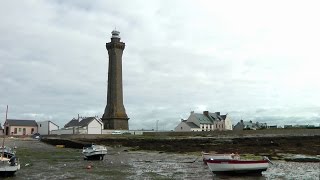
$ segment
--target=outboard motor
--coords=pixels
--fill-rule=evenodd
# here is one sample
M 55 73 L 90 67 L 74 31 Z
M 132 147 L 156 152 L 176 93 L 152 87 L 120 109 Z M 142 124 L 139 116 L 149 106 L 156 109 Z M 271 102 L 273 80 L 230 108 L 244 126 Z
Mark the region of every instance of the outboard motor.
M 268 161 L 269 163 L 273 165 L 273 164 L 269 158 L 265 156 L 263 156 L 263 159 Z
M 15 156 L 12 156 L 9 161 L 10 162 L 10 166 L 15 166 L 17 161 Z

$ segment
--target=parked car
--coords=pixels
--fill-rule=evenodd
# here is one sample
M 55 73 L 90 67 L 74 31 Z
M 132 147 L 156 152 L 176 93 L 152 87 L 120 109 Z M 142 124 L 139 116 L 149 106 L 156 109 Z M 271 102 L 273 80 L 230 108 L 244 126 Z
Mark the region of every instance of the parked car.
M 31 137 L 35 139 L 40 139 L 41 137 L 40 133 L 34 133 Z
M 110 134 L 122 134 L 122 132 L 120 131 L 114 131 Z

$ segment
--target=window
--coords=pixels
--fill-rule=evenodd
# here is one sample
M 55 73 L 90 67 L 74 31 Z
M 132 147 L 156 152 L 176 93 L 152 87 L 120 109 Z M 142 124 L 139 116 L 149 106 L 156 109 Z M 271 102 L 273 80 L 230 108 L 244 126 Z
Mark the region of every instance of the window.
M 21 132 L 21 128 L 20 127 L 18 131 Z
M 41 128 L 41 123 L 40 126 Z
M 17 128 L 14 128 L 14 134 L 17 134 Z

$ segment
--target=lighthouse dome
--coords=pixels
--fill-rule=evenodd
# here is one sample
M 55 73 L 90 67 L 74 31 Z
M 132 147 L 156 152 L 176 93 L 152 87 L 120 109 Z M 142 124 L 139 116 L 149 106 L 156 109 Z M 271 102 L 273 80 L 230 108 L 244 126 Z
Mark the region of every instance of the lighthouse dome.
M 112 38 L 120 38 L 119 33 L 120 35 L 120 32 L 116 30 L 114 30 L 110 33 L 112 33 Z

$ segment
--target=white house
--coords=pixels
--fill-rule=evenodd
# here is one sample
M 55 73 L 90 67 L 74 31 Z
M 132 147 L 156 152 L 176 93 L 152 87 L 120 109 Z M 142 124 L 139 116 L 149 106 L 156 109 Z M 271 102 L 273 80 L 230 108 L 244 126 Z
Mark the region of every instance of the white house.
M 89 118 L 82 119 L 79 123 L 79 128 L 83 128 L 83 129 L 87 130 L 87 134 L 102 134 L 103 123 L 102 122 L 100 119 L 101 118 L 93 117 L 87 117 Z
M 31 135 L 38 132 L 38 126 L 36 121 L 34 120 L 27 120 L 11 119 L 7 119 L 4 124 L 5 135 Z
M 86 118 L 82 118 L 76 119 L 74 118 L 65 125 L 64 128 L 58 130 L 52 131 L 52 134 L 102 134 L 103 124 L 103 123 L 100 118 L 96 117 L 84 117 Z
M 179 124 L 175 129 L 175 131 L 204 131 L 225 130 L 232 130 L 232 123 L 231 118 L 227 115 L 229 114 L 223 115 L 219 114 L 221 112 L 209 113 L 209 111 L 203 111 L 203 113 L 194 113 L 193 110 L 187 120 L 182 120 Z
M 40 133 L 42 135 L 47 135 L 51 134 L 52 131 L 60 129 L 58 128 L 60 127 L 51 121 L 39 121 L 41 122 L 37 122 L 38 126 L 38 133 Z

